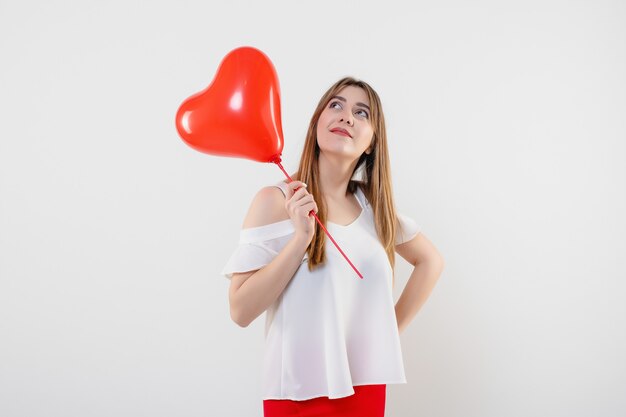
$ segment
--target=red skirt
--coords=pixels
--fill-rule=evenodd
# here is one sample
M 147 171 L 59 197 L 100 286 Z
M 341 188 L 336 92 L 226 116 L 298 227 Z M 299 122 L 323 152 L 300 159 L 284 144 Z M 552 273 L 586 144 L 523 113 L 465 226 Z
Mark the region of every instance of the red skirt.
M 263 400 L 264 417 L 332 417 L 336 416 L 347 417 L 384 417 L 385 410 L 386 388 L 386 384 L 380 385 L 370 385 L 354 386 L 355 394 L 347 397 L 332 399 L 325 397 L 320 397 L 302 401 L 288 400 Z

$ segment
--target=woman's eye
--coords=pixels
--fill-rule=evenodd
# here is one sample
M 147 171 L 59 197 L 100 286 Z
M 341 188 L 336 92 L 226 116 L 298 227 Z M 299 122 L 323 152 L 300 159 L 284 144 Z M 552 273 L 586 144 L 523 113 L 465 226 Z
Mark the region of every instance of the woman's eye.
M 360 110 L 355 111 L 355 114 L 359 115 L 362 117 L 369 118 L 369 116 L 368 112 L 362 109 L 358 109 Z M 336 101 L 329 103 L 329 108 L 335 108 L 340 109 L 342 108 L 342 104 L 340 102 Z

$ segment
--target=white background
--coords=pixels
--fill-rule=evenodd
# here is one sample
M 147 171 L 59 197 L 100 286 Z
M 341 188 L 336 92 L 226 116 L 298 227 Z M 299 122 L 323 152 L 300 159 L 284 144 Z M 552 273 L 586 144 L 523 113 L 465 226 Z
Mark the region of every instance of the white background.
M 381 95 L 387 119 L 397 207 L 416 220 L 443 255 L 447 267 L 429 300 L 402 336 L 408 384 L 388 387 L 387 415 L 397 417 L 625 416 L 626 412 L 626 283 L 626 75 L 626 4 L 618 1 L 420 2 L 321 1 L 307 2 L 108 1 L 0 1 L 0 416 L 260 416 L 264 315 L 244 330 L 229 320 L 227 293 L 229 281 L 218 274 L 237 243 L 239 229 L 255 191 L 283 177 L 275 165 L 203 154 L 188 147 L 177 135 L 173 118 L 182 100 L 208 86 L 223 56 L 240 45 L 256 46 L 272 59 L 280 79 L 286 168 L 291 173 L 297 168 L 308 121 L 322 93 L 336 80 L 348 74 L 369 82 Z M 396 298 L 409 276 L 408 264 L 398 258 Z

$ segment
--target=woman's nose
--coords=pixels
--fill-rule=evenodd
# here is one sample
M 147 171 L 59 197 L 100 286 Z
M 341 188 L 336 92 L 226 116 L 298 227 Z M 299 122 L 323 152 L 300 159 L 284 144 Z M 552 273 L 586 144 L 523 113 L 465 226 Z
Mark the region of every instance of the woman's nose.
M 354 122 L 354 119 L 353 119 L 351 114 L 345 114 L 341 116 L 340 121 L 341 122 L 345 121 L 346 122 L 350 125 L 352 126 Z

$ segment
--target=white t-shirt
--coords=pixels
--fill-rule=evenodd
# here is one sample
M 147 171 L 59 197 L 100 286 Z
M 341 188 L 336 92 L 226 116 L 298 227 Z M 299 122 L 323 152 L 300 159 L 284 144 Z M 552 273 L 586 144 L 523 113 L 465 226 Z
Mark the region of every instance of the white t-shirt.
M 326 238 L 326 263 L 311 272 L 307 267 L 308 253 L 304 255 L 301 265 L 276 301 L 266 311 L 265 334 L 266 341 L 263 372 L 263 399 L 280 399 L 303 400 L 319 397 L 340 398 L 354 394 L 353 386 L 375 384 L 394 384 L 406 382 L 392 290 L 392 269 L 387 256 L 376 234 L 372 210 L 361 188 L 357 187 L 356 196 L 362 209 L 361 214 L 347 226 L 327 221 L 326 228 L 364 278 L 359 277 L 330 240 Z M 261 268 L 271 262 L 293 236 L 294 228 L 291 219 L 241 230 L 239 244 L 222 271 L 222 275 L 231 278 L 234 272 L 245 272 Z M 398 213 L 400 228 L 397 233 L 396 245 L 410 240 L 419 233 L 420 227 L 410 218 Z M 276 185 L 285 193 L 286 184 L 282 181 Z

